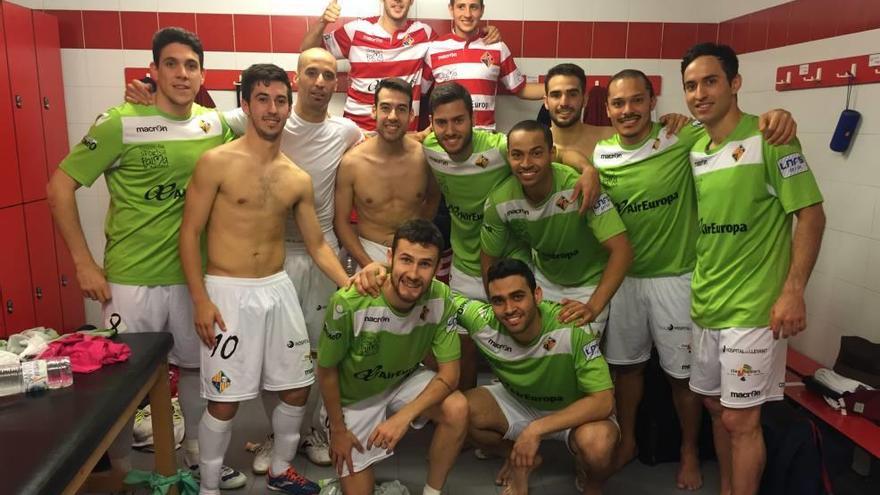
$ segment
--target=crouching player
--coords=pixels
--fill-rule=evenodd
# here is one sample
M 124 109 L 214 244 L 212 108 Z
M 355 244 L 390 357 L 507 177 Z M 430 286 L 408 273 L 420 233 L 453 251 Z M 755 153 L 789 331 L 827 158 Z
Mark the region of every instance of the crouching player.
M 319 343 L 317 376 L 324 401 L 322 420 L 329 431 L 331 458 L 340 476 L 345 495 L 372 494 L 374 483 L 373 464 L 390 456 L 409 427 L 419 428 L 431 419 L 436 425 L 428 456 L 428 472 L 424 495 L 439 495 L 465 438 L 468 407 L 465 398 L 456 388 L 459 377 L 460 343 L 455 324 L 455 307 L 448 287 L 433 279 L 444 244 L 439 230 L 427 220 L 412 220 L 403 224 L 395 233 L 389 255 L 390 275 L 381 286 L 379 297 L 361 296 L 354 288 L 339 290 L 331 299 Z M 439 363 L 437 374 L 420 365 L 429 350 Z
M 497 481 L 506 485 L 504 493 L 510 495 L 527 495 L 529 474 L 542 463 L 537 449 L 543 438 L 563 441 L 575 457 L 579 467 L 578 488 L 585 494 L 599 494 L 604 481 L 612 472 L 612 456 L 619 440 L 619 428 L 612 413 L 614 404 L 613 387 L 608 367 L 599 349 L 599 342 L 588 328 L 559 322 L 558 317 L 563 305 L 542 301 L 542 291 L 529 267 L 519 260 L 501 259 L 490 265 L 487 274 L 489 304 L 456 297 L 456 302 L 461 304 L 458 314 L 458 324 L 467 331 L 489 363 L 500 382 L 466 391 L 469 408 L 469 434 L 476 444 L 507 459 Z

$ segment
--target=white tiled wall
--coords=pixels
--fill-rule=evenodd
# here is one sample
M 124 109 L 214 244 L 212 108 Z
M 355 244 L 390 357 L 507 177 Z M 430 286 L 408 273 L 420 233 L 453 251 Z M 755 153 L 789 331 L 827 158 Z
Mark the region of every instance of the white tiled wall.
M 832 365 L 837 355 L 840 335 L 858 335 L 880 343 L 880 170 L 876 158 L 880 152 L 880 85 L 874 84 L 853 87 L 854 108 L 862 113 L 862 123 L 851 149 L 844 155 L 830 151 L 828 146 L 840 112 L 844 108 L 846 87 L 784 92 L 774 91 L 775 68 L 780 66 L 876 52 L 880 38 L 880 29 L 835 38 L 743 55 L 740 68 L 744 81 L 740 102 L 746 109 L 778 107 L 790 110 L 798 122 L 800 139 L 811 167 L 817 177 L 825 199 L 827 226 L 822 250 L 807 292 L 808 331 L 793 340 L 794 347 L 826 365 Z

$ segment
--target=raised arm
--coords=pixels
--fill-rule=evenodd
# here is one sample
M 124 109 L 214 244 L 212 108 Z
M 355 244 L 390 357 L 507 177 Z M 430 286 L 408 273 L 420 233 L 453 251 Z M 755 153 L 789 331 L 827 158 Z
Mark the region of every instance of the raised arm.
M 796 212 L 797 222 L 793 236 L 791 261 L 788 274 L 779 297 L 771 309 L 770 320 L 770 326 L 776 339 L 792 337 L 806 328 L 806 314 L 804 296 L 804 291 L 819 253 L 821 242 L 826 220 L 822 204 L 818 203 L 801 209 Z
M 75 191 L 80 187 L 79 183 L 59 168 L 53 174 L 47 187 L 47 199 L 54 219 L 75 263 L 77 279 L 85 296 L 103 303 L 111 298 L 111 293 L 103 270 L 94 259 L 89 249 L 82 229 L 75 195 Z
M 355 228 L 350 221 L 354 200 L 354 173 L 353 168 L 355 164 L 350 154 L 345 154 L 342 159 L 338 168 L 335 187 L 335 199 L 334 230 L 341 244 L 355 260 L 360 267 L 365 267 L 372 261 L 361 244 Z
M 195 326 L 201 340 L 207 347 L 214 347 L 214 323 L 218 325 L 222 331 L 226 330 L 221 314 L 208 296 L 203 277 L 200 237 L 207 223 L 220 186 L 220 173 L 218 169 L 218 161 L 213 151 L 207 151 L 198 161 L 186 192 L 183 218 L 179 234 L 179 250 L 182 267 L 193 303 Z
M 310 179 L 304 174 L 298 185 L 301 189 L 298 200 L 293 207 L 295 219 L 300 231 L 309 254 L 325 275 L 336 283 L 337 287 L 346 287 L 348 283 L 348 277 L 336 254 L 326 241 L 317 218 L 314 206 L 314 195 Z
M 340 16 L 341 10 L 337 0 L 331 0 L 324 12 L 311 27 L 306 34 L 301 42 L 300 51 L 304 51 L 311 48 L 316 48 L 322 46 L 321 38 L 327 25 L 335 23 Z
M 539 83 L 526 83 L 516 94 L 520 99 L 529 100 L 542 100 L 545 95 L 545 89 L 543 84 Z

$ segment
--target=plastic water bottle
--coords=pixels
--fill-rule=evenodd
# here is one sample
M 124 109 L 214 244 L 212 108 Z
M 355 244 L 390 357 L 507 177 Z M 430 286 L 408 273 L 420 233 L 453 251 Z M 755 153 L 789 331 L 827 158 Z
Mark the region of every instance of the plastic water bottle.
M 64 356 L 47 360 L 28 361 L 18 364 L 0 366 L 0 397 L 22 393 L 35 394 L 48 389 L 57 389 L 72 385 L 73 381 L 72 371 L 69 357 Z

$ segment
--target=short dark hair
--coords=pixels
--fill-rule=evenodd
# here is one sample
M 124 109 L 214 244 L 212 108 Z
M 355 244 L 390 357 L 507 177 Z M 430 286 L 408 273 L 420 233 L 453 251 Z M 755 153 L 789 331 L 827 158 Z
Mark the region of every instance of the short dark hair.
M 457 82 L 445 82 L 438 85 L 433 89 L 429 101 L 430 111 L 432 115 L 436 108 L 441 105 L 452 103 L 456 101 L 462 101 L 470 114 L 473 115 L 473 101 L 471 96 L 467 89 Z
M 681 66 L 682 77 L 686 69 L 694 60 L 702 56 L 712 56 L 718 59 L 730 84 L 738 73 L 739 62 L 735 51 L 728 45 L 706 42 L 694 45 L 686 52 L 682 59 Z
M 525 279 L 528 286 L 534 294 L 537 286 L 534 274 L 527 264 L 520 260 L 509 258 L 502 258 L 497 260 L 488 268 L 487 275 L 487 284 L 495 280 L 501 279 L 516 275 L 521 276 Z
M 645 73 L 636 69 L 624 69 L 613 75 L 608 84 L 609 89 L 611 84 L 617 80 L 624 79 L 641 79 L 650 97 L 654 97 L 655 95 L 653 85 L 652 83 Z
M 391 78 L 386 78 L 379 81 L 374 92 L 374 100 L 373 107 L 377 106 L 379 94 L 382 89 L 387 89 L 406 94 L 408 97 L 408 104 L 410 108 L 412 108 L 413 88 L 411 84 L 402 78 L 395 77 Z
M 510 146 L 510 137 L 515 131 L 537 132 L 541 132 L 547 145 L 549 150 L 553 148 L 553 138 L 551 129 L 547 126 L 535 120 L 522 120 L 511 128 L 507 135 L 508 149 Z
M 399 240 L 403 239 L 424 246 L 436 246 L 438 249 L 438 256 L 444 249 L 444 240 L 439 228 L 430 221 L 423 219 L 412 219 L 403 223 L 395 232 L 392 243 L 392 254 L 396 251 Z
M 585 90 L 586 86 L 586 75 L 584 70 L 578 65 L 571 63 L 562 63 L 551 68 L 547 73 L 545 79 L 545 92 L 549 92 L 549 82 L 553 76 L 571 76 L 575 77 L 579 80 L 581 91 Z
M 456 0 L 449 0 L 449 5 L 454 5 L 454 4 Z M 479 2 L 482 8 L 484 6 L 484 2 L 483 0 L 479 0 Z
M 204 67 L 204 50 L 201 42 L 197 35 L 180 27 L 166 27 L 154 33 L 152 41 L 152 48 L 153 62 L 157 65 L 160 63 L 161 51 L 168 45 L 172 43 L 180 43 L 188 46 L 197 54 L 200 67 Z
M 272 64 L 253 64 L 242 72 L 241 77 L 241 93 L 243 101 L 250 101 L 254 86 L 259 82 L 269 87 L 271 82 L 278 81 L 283 83 L 287 89 L 287 93 L 288 103 L 292 98 L 292 91 L 289 77 L 285 71 L 279 66 Z

